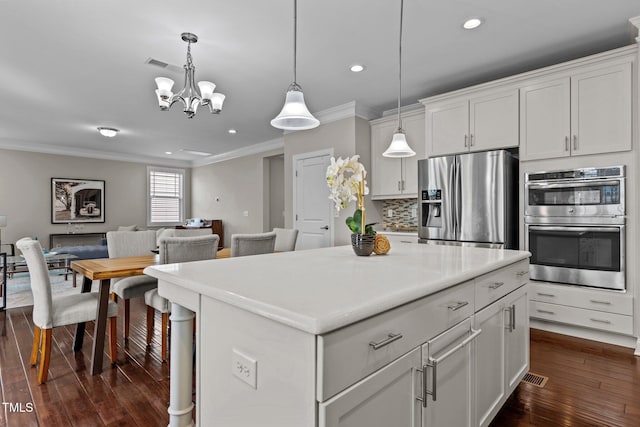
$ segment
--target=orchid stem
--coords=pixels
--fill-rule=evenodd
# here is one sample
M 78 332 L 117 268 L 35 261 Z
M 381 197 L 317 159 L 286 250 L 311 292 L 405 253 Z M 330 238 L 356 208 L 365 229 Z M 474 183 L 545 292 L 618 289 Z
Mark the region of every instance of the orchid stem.
M 366 229 L 365 231 L 366 223 L 365 216 L 364 195 L 364 191 L 365 185 L 364 181 L 365 179 L 365 175 L 363 171 L 362 174 L 362 178 L 360 183 L 359 200 L 360 207 L 362 215 L 361 216 L 362 221 L 361 228 L 361 234 L 364 235 L 366 234 Z

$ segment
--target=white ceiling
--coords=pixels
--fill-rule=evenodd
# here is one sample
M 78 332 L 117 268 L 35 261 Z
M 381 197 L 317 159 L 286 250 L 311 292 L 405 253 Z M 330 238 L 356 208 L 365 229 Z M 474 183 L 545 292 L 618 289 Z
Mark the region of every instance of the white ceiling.
M 285 93 L 292 79 L 293 0 L 258 0 L 169 2 L 154 0 L 0 0 L 0 147 L 189 165 L 197 157 L 178 151 L 184 149 L 219 154 L 278 138 L 283 134 L 268 123 L 282 108 Z M 627 19 L 640 15 L 639 0 L 405 0 L 403 55 L 403 105 L 415 103 L 420 98 L 633 43 L 636 32 Z M 397 60 L 399 0 L 298 0 L 298 83 L 303 87 L 309 110 L 316 112 L 354 101 L 379 113 L 395 107 L 397 100 Z M 160 112 L 156 102 L 154 76 L 167 76 L 176 80 L 175 92 L 183 87 L 183 74 L 145 64 L 149 57 L 181 67 L 185 63 L 186 45 L 179 37 L 185 30 L 197 34 L 201 40 L 191 47 L 197 80 L 212 80 L 227 97 L 221 115 L 211 115 L 204 109 L 189 121 L 177 103 L 169 112 Z M 461 29 L 463 19 L 474 16 L 484 18 L 485 24 L 473 32 Z M 112 126 L 122 130 L 113 140 L 99 136 L 96 126 Z M 366 70 L 356 75 L 347 69 L 353 63 L 364 63 Z M 229 127 L 239 130 L 235 136 L 227 133 Z

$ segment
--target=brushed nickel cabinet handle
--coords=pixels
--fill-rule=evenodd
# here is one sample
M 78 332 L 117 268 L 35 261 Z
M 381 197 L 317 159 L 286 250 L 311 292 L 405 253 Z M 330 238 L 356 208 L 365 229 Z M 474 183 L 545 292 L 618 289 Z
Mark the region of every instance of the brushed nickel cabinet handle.
M 448 305 L 447 307 L 449 310 L 456 311 L 468 305 L 470 303 L 466 301 L 462 301 L 452 304 Z
M 592 318 L 589 319 L 593 322 L 607 324 L 611 324 L 611 321 L 598 319 Z
M 569 151 L 569 137 L 567 136 L 565 136 L 565 151 Z
M 426 394 L 430 394 L 434 402 L 437 401 L 437 368 L 438 364 L 442 362 L 453 354 L 458 351 L 464 347 L 476 338 L 482 333 L 481 329 L 478 330 L 470 329 L 471 334 L 461 342 L 437 358 L 429 357 L 426 367 L 432 367 L 432 388 L 431 392 L 427 391 L 426 390 Z
M 474 135 L 472 134 L 471 133 L 469 138 L 470 144 L 470 146 L 474 146 Z
M 464 147 L 467 148 L 468 146 L 468 137 L 465 133 L 464 138 Z
M 544 293 L 537 292 L 536 294 L 540 296 L 547 297 L 555 297 L 555 295 L 554 294 Z
M 521 277 L 529 273 L 529 271 L 520 271 L 516 273 L 516 276 Z
M 504 282 L 496 282 L 488 286 L 490 289 L 494 289 L 494 290 L 504 285 Z
M 512 323 L 511 332 L 513 332 L 516 328 L 516 306 L 514 303 L 511 307 L 512 319 Z
M 551 311 L 544 310 L 538 309 L 536 309 L 537 312 L 545 314 L 554 315 L 555 315 L 555 313 Z
M 393 333 L 389 333 L 387 338 L 379 342 L 370 342 L 369 345 L 371 347 L 375 350 L 377 350 L 386 346 L 393 342 L 403 338 L 403 335 L 400 333 L 395 334 Z
M 573 150 L 577 150 L 578 148 L 578 140 L 577 135 L 574 134 L 573 137 Z
M 590 299 L 589 301 L 594 304 L 610 305 L 613 304 L 609 301 L 605 301 L 597 300 Z
M 428 380 L 427 375 L 427 365 L 423 365 L 421 369 L 417 369 L 418 372 L 421 373 L 422 380 L 421 395 L 420 397 L 416 397 L 416 400 L 420 401 L 422 403 L 422 407 L 425 408 L 427 407 L 427 394 L 426 385 Z

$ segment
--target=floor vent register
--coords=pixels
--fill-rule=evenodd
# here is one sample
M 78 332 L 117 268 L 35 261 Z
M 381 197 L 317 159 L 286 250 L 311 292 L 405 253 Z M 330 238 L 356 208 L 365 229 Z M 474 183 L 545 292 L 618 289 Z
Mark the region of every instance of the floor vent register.
M 526 383 L 531 384 L 538 387 L 543 388 L 548 380 L 548 377 L 529 372 L 523 377 L 522 382 Z

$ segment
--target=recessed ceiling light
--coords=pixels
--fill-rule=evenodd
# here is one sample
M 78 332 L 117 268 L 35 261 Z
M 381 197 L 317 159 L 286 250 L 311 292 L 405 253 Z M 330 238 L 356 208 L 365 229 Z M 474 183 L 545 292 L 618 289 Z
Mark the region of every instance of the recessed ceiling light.
M 97 129 L 100 133 L 102 135 L 106 137 L 112 138 L 113 137 L 119 132 L 119 129 L 107 127 L 98 127 Z
M 235 129 L 229 129 L 228 132 L 230 134 L 236 134 L 237 132 L 237 130 Z
M 474 29 L 478 27 L 483 23 L 481 19 L 477 18 L 470 18 L 464 22 L 463 27 L 464 29 L 468 29 L 469 30 Z
M 352 72 L 356 73 L 360 72 L 364 70 L 364 66 L 363 65 L 355 64 L 351 66 L 350 69 Z
M 166 151 L 165 154 L 170 155 L 173 153 L 170 151 Z

